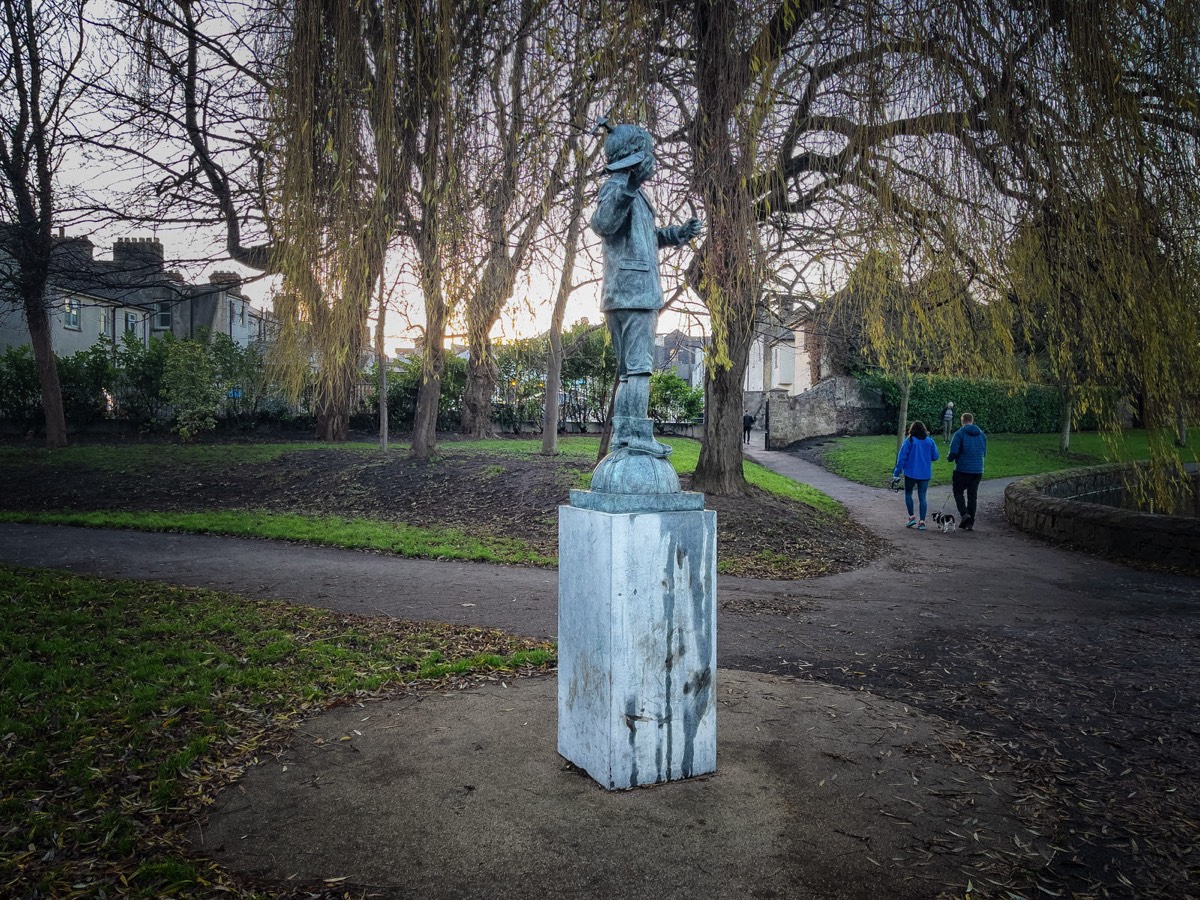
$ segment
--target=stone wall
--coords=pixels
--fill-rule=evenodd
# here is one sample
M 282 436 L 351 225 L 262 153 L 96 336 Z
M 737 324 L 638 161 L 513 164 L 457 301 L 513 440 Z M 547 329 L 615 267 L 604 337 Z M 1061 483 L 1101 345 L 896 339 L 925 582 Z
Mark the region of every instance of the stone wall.
M 756 426 L 760 428 L 764 427 L 765 404 L 766 400 L 766 392 L 759 390 L 754 391 L 748 390 L 743 390 L 743 412 L 751 415 L 756 418 Z
M 1005 515 L 1008 521 L 1024 531 L 1101 555 L 1200 571 L 1200 518 L 1162 515 L 1108 506 L 1075 498 L 1082 496 L 1098 496 L 1120 490 L 1129 468 L 1127 464 L 1113 464 L 1031 477 L 1008 485 L 1005 492 Z M 1200 473 L 1192 471 L 1192 497 L 1194 502 L 1200 490 Z
M 808 438 L 832 435 L 866 435 L 879 433 L 888 418 L 888 410 L 879 394 L 862 392 L 857 379 L 847 376 L 832 376 L 809 390 L 792 397 L 774 392 L 769 395 L 769 447 L 781 448 Z

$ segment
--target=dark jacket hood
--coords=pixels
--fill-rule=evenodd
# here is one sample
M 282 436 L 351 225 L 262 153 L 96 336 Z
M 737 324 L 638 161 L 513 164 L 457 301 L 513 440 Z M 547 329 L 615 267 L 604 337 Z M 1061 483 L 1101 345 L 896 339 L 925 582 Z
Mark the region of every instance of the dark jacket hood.
M 976 436 L 982 434 L 981 429 L 973 423 L 961 427 L 964 435 L 971 436 Z

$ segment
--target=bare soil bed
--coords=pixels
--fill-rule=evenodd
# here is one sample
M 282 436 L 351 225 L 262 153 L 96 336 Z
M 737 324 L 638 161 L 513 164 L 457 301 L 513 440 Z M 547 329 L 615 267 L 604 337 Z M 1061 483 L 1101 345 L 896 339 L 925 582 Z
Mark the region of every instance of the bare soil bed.
M 449 440 L 440 445 L 436 461 L 413 460 L 403 449 L 385 454 L 354 448 L 325 448 L 290 451 L 267 463 L 241 462 L 232 450 L 227 464 L 85 468 L 42 461 L 4 466 L 0 509 L 31 512 L 116 510 L 168 512 L 243 510 L 354 517 L 428 527 L 456 529 L 475 536 L 516 538 L 545 556 L 557 556 L 557 508 L 595 465 L 591 460 L 561 456 L 553 459 L 458 448 Z M 707 507 L 717 511 L 719 566 L 722 573 L 780 579 L 815 577 L 859 567 L 878 557 L 886 545 L 868 530 L 844 517 L 835 516 L 752 487 L 745 497 L 707 497 Z

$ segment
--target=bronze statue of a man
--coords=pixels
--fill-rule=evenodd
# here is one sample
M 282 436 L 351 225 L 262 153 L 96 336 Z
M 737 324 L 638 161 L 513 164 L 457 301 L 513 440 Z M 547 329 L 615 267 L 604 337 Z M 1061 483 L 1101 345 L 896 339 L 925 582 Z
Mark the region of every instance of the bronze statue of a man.
M 657 248 L 680 245 L 701 234 L 701 222 L 693 217 L 682 225 L 659 228 L 655 227 L 655 210 L 641 188 L 654 172 L 651 135 L 641 127 L 623 124 L 611 128 L 604 145 L 607 172 L 612 173 L 599 192 L 597 207 L 591 219 L 592 228 L 603 238 L 603 272 L 602 307 L 613 339 L 619 382 L 613 414 L 613 448 L 665 458 L 672 448 L 654 439 L 648 412 L 650 376 L 653 368 L 654 339 L 659 311 L 664 304 L 658 266 Z M 606 120 L 601 119 L 600 126 L 608 128 Z

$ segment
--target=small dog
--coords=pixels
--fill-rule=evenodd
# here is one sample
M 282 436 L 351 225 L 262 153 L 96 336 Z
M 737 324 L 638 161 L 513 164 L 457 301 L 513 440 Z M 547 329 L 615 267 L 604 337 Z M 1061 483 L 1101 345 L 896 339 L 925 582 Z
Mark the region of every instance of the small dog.
M 943 533 L 948 533 L 956 530 L 957 526 L 955 515 L 939 512 L 935 512 L 930 516 Z

